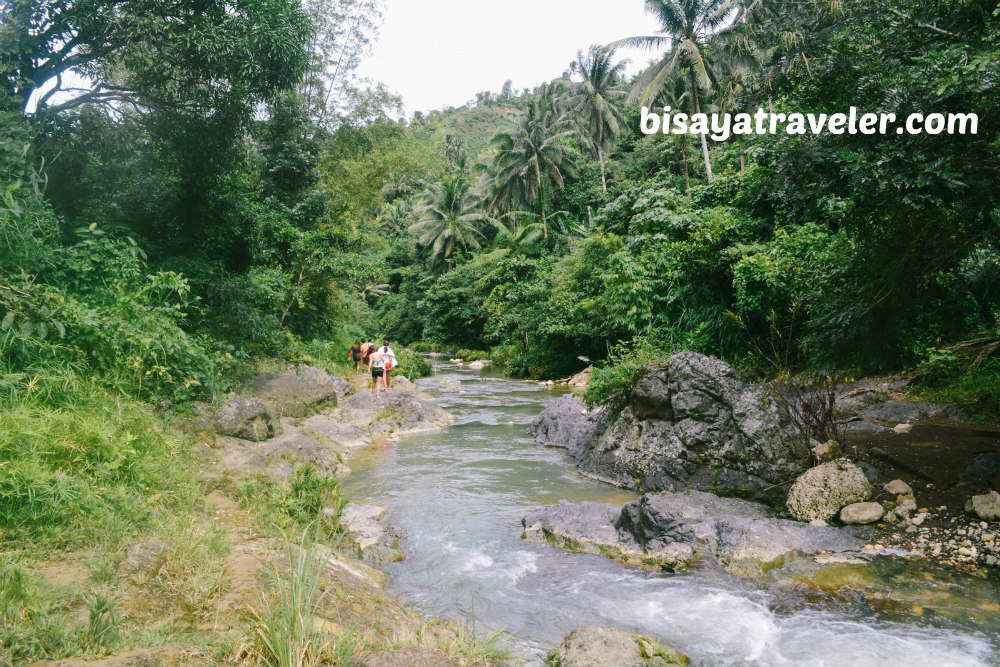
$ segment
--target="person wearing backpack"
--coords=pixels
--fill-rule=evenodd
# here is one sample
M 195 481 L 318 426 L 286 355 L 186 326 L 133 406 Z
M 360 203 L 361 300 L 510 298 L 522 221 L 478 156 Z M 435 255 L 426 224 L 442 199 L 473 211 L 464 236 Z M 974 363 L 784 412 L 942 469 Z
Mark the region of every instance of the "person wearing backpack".
M 386 390 L 390 389 L 391 383 L 390 370 L 397 365 L 396 357 L 392 349 L 388 345 L 388 341 L 383 339 L 383 347 L 378 350 L 379 353 L 385 361 L 385 375 L 384 382 Z

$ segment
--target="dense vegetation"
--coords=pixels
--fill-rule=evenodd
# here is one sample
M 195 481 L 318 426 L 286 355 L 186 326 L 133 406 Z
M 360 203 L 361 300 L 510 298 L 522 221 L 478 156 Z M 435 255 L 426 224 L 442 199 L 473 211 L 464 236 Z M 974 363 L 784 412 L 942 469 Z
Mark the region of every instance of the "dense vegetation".
M 813 369 L 870 372 L 916 369 L 927 388 L 1000 412 L 1000 146 L 1000 9 L 995 0 L 806 1 L 647 0 L 663 31 L 621 43 L 666 46 L 666 53 L 630 80 L 611 47 L 582 49 L 565 73 L 533 91 L 481 93 L 468 106 L 390 120 L 400 100 L 354 76 L 379 19 L 372 0 L 206 0 L 16 0 L 0 5 L 0 540 L 17 548 L 73 548 L 102 541 L 111 549 L 199 501 L 187 446 L 150 407 L 185 410 L 240 386 L 255 369 L 276 359 L 335 365 L 353 338 L 387 336 L 396 342 L 483 351 L 515 373 L 537 378 L 565 376 L 590 362 L 611 361 L 596 374 L 591 398 L 612 396 L 647 362 L 682 347 L 717 354 L 759 374 Z M 643 104 L 677 112 L 773 110 L 783 112 L 976 112 L 980 131 L 973 135 L 759 135 L 716 142 L 699 135 L 642 135 L 639 108 Z M 67 654 L 98 639 L 55 635 L 40 643 L 16 599 L 4 592 L 0 611 L 7 621 L 0 661 Z M 245 489 L 280 506 L 274 489 Z

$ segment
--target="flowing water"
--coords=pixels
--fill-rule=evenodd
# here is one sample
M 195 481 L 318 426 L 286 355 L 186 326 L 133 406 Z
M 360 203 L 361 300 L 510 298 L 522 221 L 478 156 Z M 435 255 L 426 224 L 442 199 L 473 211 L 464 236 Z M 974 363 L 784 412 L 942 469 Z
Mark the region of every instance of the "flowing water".
M 529 664 L 542 664 L 546 652 L 569 631 L 587 624 L 613 626 L 655 637 L 691 656 L 693 665 L 932 667 L 958 667 L 1000 664 L 1000 596 L 992 582 L 974 577 L 927 573 L 892 558 L 881 565 L 847 566 L 825 572 L 782 570 L 761 582 L 730 575 L 709 564 L 675 575 L 645 572 L 597 555 L 573 554 L 552 546 L 520 540 L 520 520 L 527 509 L 541 505 L 588 500 L 623 503 L 636 496 L 579 476 L 565 451 L 536 446 L 526 432 L 530 422 L 558 392 L 487 371 L 476 371 L 447 363 L 435 363 L 436 375 L 417 383 L 457 418 L 455 424 L 441 432 L 407 437 L 392 445 L 372 446 L 349 461 L 354 471 L 342 486 L 350 499 L 390 507 L 392 521 L 404 533 L 404 561 L 386 566 L 391 592 L 423 613 L 460 620 L 474 619 L 477 631 L 505 629 L 517 654 Z M 855 582 L 846 590 L 830 580 Z

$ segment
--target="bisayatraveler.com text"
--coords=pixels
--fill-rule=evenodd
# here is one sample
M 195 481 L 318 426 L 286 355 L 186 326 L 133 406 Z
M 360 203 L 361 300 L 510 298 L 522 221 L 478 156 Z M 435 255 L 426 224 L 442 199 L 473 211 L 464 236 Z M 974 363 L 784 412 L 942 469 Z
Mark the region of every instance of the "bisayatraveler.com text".
M 715 141 L 725 141 L 734 135 L 772 134 L 785 133 L 790 135 L 819 134 L 827 133 L 835 135 L 846 134 L 880 135 L 892 134 L 946 134 L 953 135 L 978 134 L 978 116 L 974 113 L 912 113 L 899 120 L 895 113 L 858 113 L 857 107 L 850 107 L 847 113 L 777 113 L 758 108 L 755 113 L 719 114 L 672 112 L 669 106 L 663 107 L 662 114 L 643 106 L 641 110 L 640 130 L 645 134 L 704 135 Z

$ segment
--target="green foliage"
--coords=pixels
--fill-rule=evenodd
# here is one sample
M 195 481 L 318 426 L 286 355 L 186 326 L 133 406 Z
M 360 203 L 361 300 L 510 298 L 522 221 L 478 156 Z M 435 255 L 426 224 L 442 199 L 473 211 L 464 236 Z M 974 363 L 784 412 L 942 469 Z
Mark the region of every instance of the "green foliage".
M 412 381 L 422 377 L 427 377 L 433 374 L 433 368 L 430 362 L 418 353 L 411 353 L 405 350 L 400 351 L 396 351 L 397 365 L 393 367 L 392 371 L 394 375 L 401 375 Z
M 9 543 L 68 548 L 88 544 L 100 538 L 116 542 L 146 531 L 159 513 L 180 511 L 192 507 L 197 488 L 191 473 L 186 444 L 169 433 L 143 405 L 111 393 L 94 379 L 82 380 L 70 369 L 32 367 L 23 372 L 6 372 L 0 382 L 0 454 L 6 464 L 0 468 L 0 529 Z
M 641 373 L 651 365 L 666 360 L 672 352 L 659 347 L 644 339 L 640 339 L 631 344 L 624 344 L 614 347 L 606 363 L 596 365 L 592 368 L 589 383 L 582 396 L 589 409 L 606 403 L 615 406 L 622 405 L 628 398 Z
M 455 353 L 455 357 L 467 362 L 482 360 L 486 360 L 490 358 L 489 352 L 480 350 L 462 349 L 458 349 Z

